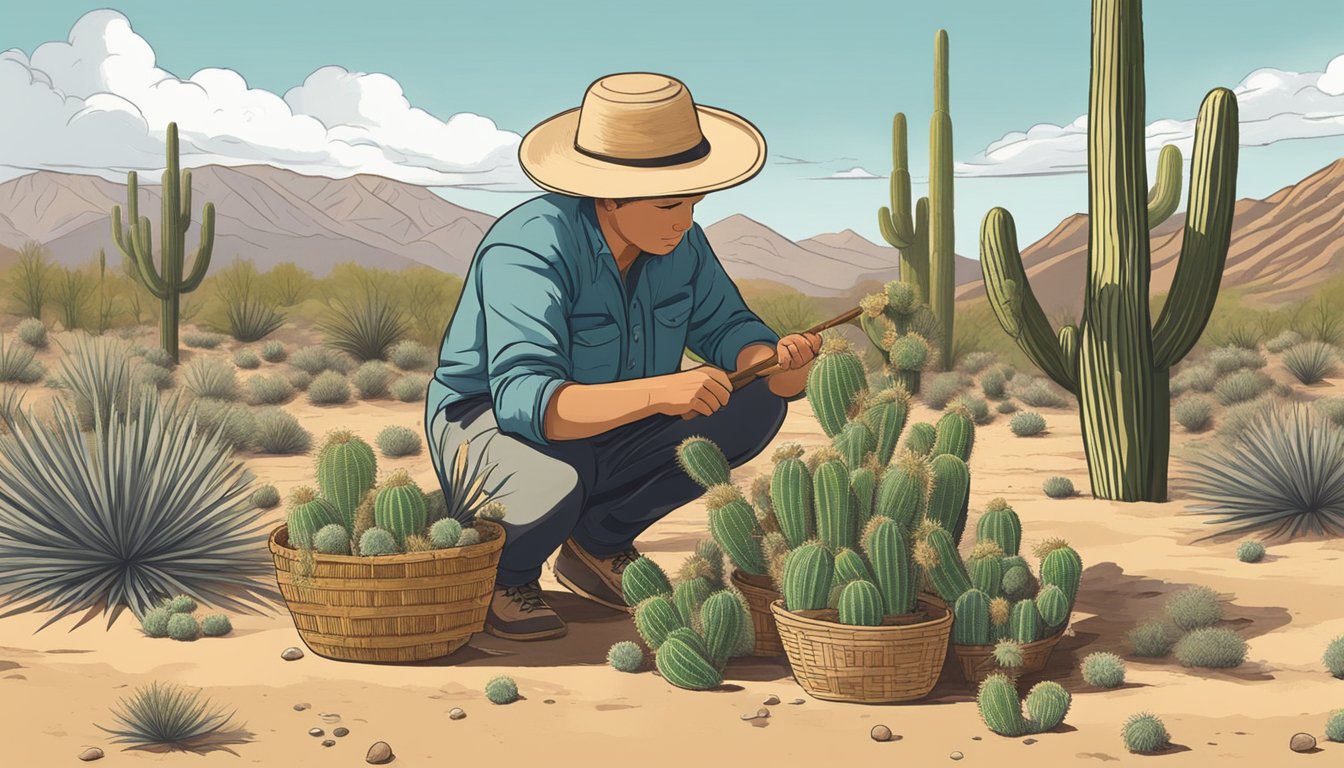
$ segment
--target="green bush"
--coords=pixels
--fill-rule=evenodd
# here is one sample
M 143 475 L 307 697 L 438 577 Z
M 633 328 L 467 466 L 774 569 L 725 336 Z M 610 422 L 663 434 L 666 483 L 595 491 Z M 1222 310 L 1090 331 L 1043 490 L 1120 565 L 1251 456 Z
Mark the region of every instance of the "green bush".
M 252 405 L 277 405 L 288 402 L 295 395 L 295 389 L 287 379 L 281 375 L 259 375 L 249 378 L 246 383 L 246 401 Z
M 325 371 L 313 379 L 307 390 L 308 401 L 314 405 L 335 405 L 347 403 L 351 396 L 351 390 L 344 376 L 333 371 Z
M 424 371 L 432 369 L 437 363 L 436 353 L 427 346 L 413 340 L 405 340 L 392 347 L 389 353 L 389 358 L 396 367 L 404 371 Z
M 317 324 L 329 345 L 363 361 L 386 358 L 391 347 L 404 339 L 409 331 L 406 315 L 385 294 L 370 283 L 366 283 L 361 299 L 348 301 L 340 297 L 330 299 L 328 314 Z
M 998 400 L 1004 397 L 1006 385 L 1008 381 L 1002 367 L 996 366 L 984 371 L 980 380 L 980 385 L 982 392 L 986 398 Z
M 1243 562 L 1250 563 L 1256 563 L 1263 559 L 1266 551 L 1265 546 L 1260 541 L 1247 541 L 1239 545 L 1236 554 L 1238 559 Z
M 250 448 L 255 430 L 255 420 L 251 411 L 245 406 L 235 403 L 205 398 L 200 398 L 191 402 L 191 407 L 195 417 L 198 431 L 204 436 L 218 435 L 220 440 L 232 449 L 242 451 Z
M 1275 402 L 1268 398 L 1258 398 L 1258 399 L 1226 408 L 1219 419 L 1216 432 L 1219 438 L 1228 443 L 1233 443 L 1257 421 L 1266 417 L 1268 413 L 1275 408 Z
M 294 416 L 279 408 L 271 407 L 258 410 L 254 417 L 253 445 L 258 453 L 277 455 L 296 455 L 309 453 L 312 443 L 312 436 L 298 421 Z
M 1188 432 L 1195 433 L 1201 432 L 1208 428 L 1212 420 L 1213 406 L 1206 398 L 1195 395 L 1186 395 L 1175 402 L 1172 407 L 1173 418 Z
M 1127 720 L 1122 729 L 1122 735 L 1126 747 L 1130 752 L 1142 754 L 1156 752 L 1164 749 L 1170 745 L 1170 737 L 1162 721 L 1152 714 L 1144 713 L 1139 713 L 1132 716 Z
M 979 351 L 969 353 L 960 359 L 956 367 L 960 370 L 971 375 L 977 374 L 984 370 L 997 361 L 997 356 L 992 352 Z
M 1026 406 L 1042 408 L 1061 408 L 1066 407 L 1070 404 L 1070 400 L 1059 393 L 1048 380 L 1038 377 L 1021 376 L 1012 378 L 1007 391 Z
M 41 380 L 45 374 L 45 368 L 35 359 L 36 353 L 35 348 L 22 344 L 5 345 L 4 338 L 0 336 L 0 383 L 6 383 L 30 384 Z
M 1043 491 L 1049 498 L 1066 498 L 1074 496 L 1077 491 L 1069 478 L 1061 476 L 1055 476 L 1047 479 L 1043 484 Z
M 1325 727 L 1325 735 L 1328 740 L 1335 742 L 1344 742 L 1344 710 L 1334 711 L 1328 718 Z
M 272 363 L 279 363 L 285 361 L 287 357 L 287 352 L 284 345 L 276 339 L 265 343 L 261 348 L 261 356 L 263 360 Z
M 156 607 L 145 613 L 141 618 L 142 631 L 150 638 L 162 638 L 168 636 L 168 623 L 174 613 L 164 607 Z
M 1225 346 L 1211 351 L 1206 358 L 1206 362 L 1219 377 L 1240 370 L 1257 370 L 1266 366 L 1266 360 L 1258 351 L 1235 346 Z
M 1044 431 L 1046 427 L 1045 419 L 1040 415 L 1034 412 L 1019 412 L 1012 416 L 1010 423 L 1010 430 L 1019 437 L 1026 437 L 1038 435 Z
M 1305 341 L 1302 335 L 1292 330 L 1284 330 L 1277 335 L 1266 342 L 1265 347 L 1269 352 L 1277 354 L 1282 352 Z
M 1081 667 L 1082 676 L 1087 683 L 1096 687 L 1109 689 L 1118 687 L 1124 683 L 1126 668 L 1123 660 L 1118 656 L 1112 653 L 1099 652 L 1090 654 L 1084 658 Z
M 402 402 L 413 402 L 423 400 L 426 396 L 430 377 L 422 374 L 409 374 L 398 379 L 391 385 L 391 393 L 398 400 Z
M 130 700 L 121 700 L 119 709 L 114 709 L 111 714 L 121 726 L 114 728 L 97 727 L 116 736 L 115 742 L 149 746 L 178 746 L 206 738 L 224 728 L 232 718 L 220 709 L 214 709 L 209 701 L 201 701 L 197 692 L 190 693 L 176 685 L 154 682 L 150 686 L 137 689 Z
M 1212 391 L 1218 380 L 1218 374 L 1210 367 L 1201 365 L 1185 366 L 1170 379 L 1170 395 L 1177 396 L 1189 392 L 1207 393 Z
M 943 410 L 963 388 L 963 374 L 953 371 L 949 371 L 922 377 L 919 396 L 929 407 L 937 410 Z
M 1127 633 L 1127 639 L 1131 647 L 1133 655 L 1138 657 L 1155 658 L 1166 656 L 1170 651 L 1175 639 L 1174 634 L 1168 626 L 1159 621 L 1149 621 L 1134 628 Z
M 1337 369 L 1338 358 L 1335 349 L 1326 343 L 1317 340 L 1300 344 L 1291 348 L 1284 353 L 1282 361 L 1286 369 L 1305 385 L 1315 384 L 1334 374 Z
M 224 307 L 225 321 L 220 328 L 240 342 L 248 343 L 257 341 L 272 333 L 284 324 L 285 315 L 278 310 L 274 301 L 266 297 L 255 267 L 247 260 L 237 260 L 213 276 L 218 285 L 217 294 Z
M 35 349 L 44 349 L 48 346 L 47 327 L 40 319 L 30 317 L 23 320 L 16 326 L 16 333 L 20 341 Z
M 313 375 L 299 369 L 288 373 L 288 381 L 295 390 L 306 391 L 313 381 Z
M 347 375 L 353 367 L 349 359 L 336 351 L 325 346 L 315 345 L 302 348 L 294 352 L 289 359 L 289 364 L 298 369 L 314 377 L 325 371 L 332 371 Z
M 607 656 L 609 663 L 614 669 L 624 672 L 638 672 L 644 663 L 643 653 L 639 645 L 631 641 L 621 641 L 612 645 Z
M 1193 586 L 1170 595 L 1165 604 L 1165 613 L 1178 628 L 1188 631 L 1193 629 L 1211 626 L 1222 619 L 1222 607 L 1217 592 L 1205 586 Z
M 201 622 L 201 631 L 205 636 L 214 637 L 224 636 L 232 631 L 232 626 L 228 617 L 222 614 L 214 614 L 203 618 Z
M 1231 629 L 1215 627 L 1205 627 L 1191 631 L 1175 645 L 1174 653 L 1182 665 L 1190 667 L 1213 668 L 1230 668 L 1240 666 L 1244 661 L 1248 648 L 1245 640 L 1237 633 Z
M 405 427 L 393 425 L 382 429 L 375 440 L 384 456 L 391 458 L 403 457 L 420 453 L 422 448 L 422 443 L 419 434 Z
M 200 636 L 200 626 L 194 617 L 186 613 L 174 613 L 168 620 L 168 636 L 174 640 L 185 641 L 194 641 Z
M 1016 405 L 1010 400 L 1005 400 L 998 403 L 996 409 L 1000 414 L 1004 414 L 1006 415 L 1015 413 L 1018 410 Z
M 1241 370 L 1229 374 L 1215 385 L 1213 392 L 1223 405 L 1233 405 L 1253 400 L 1268 392 L 1274 383 L 1270 377 L 1261 371 L 1255 370 Z
M 227 339 L 227 336 L 217 333 L 207 332 L 191 331 L 182 334 L 181 339 L 183 344 L 190 348 L 209 349 L 211 350 L 216 348 Z
M 362 364 L 351 376 L 351 381 L 359 395 L 361 399 L 373 399 L 382 397 L 386 395 L 393 376 L 392 370 L 383 362 L 379 360 L 371 360 Z
M 234 353 L 234 364 L 241 369 L 252 370 L 260 367 L 261 361 L 256 352 L 250 349 L 241 349 Z
M 1323 659 L 1325 666 L 1332 676 L 1340 679 L 1344 679 L 1344 636 L 1340 636 L 1331 641 L 1328 645 L 1324 654 Z
M 238 387 L 236 374 L 233 367 L 218 358 L 199 358 L 193 360 L 184 366 L 180 377 L 182 386 L 195 397 L 226 401 L 235 401 L 238 397 Z
M 270 509 L 279 505 L 280 501 L 280 496 L 278 491 L 274 485 L 266 484 L 255 489 L 249 498 L 254 507 L 260 509 Z
M 488 700 L 495 704 L 508 704 L 518 699 L 519 693 L 517 686 L 512 678 L 505 676 L 497 676 L 488 681 L 485 687 L 485 693 Z
M 174 368 L 175 364 L 168 352 L 164 351 L 161 347 L 155 347 L 145 350 L 143 357 L 146 361 L 156 366 L 168 369 Z
M 136 366 L 134 370 L 134 378 L 137 383 L 160 391 L 171 387 L 173 383 L 171 371 L 154 365 L 142 364 Z

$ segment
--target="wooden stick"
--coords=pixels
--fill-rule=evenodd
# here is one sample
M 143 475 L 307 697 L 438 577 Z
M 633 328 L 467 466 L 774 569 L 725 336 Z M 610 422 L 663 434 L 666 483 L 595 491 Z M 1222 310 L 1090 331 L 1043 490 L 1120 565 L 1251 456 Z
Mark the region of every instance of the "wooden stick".
M 777 354 L 771 354 L 769 357 L 731 375 L 730 380 L 735 390 L 755 379 L 759 375 L 766 373 L 771 368 L 775 367 L 778 361 Z M 843 324 L 850 322 L 859 316 L 861 309 L 856 307 L 840 315 L 823 322 L 802 332 L 809 334 L 817 334 Z

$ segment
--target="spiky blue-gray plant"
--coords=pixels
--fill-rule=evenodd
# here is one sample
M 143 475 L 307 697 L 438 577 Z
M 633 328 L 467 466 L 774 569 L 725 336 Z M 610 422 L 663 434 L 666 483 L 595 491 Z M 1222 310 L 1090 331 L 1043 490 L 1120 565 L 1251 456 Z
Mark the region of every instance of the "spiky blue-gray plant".
M 112 715 L 121 726 L 114 728 L 97 727 L 116 736 L 113 742 L 143 745 L 183 745 L 221 730 L 231 719 L 232 713 L 226 714 L 208 700 L 202 701 L 199 692 L 192 692 L 171 683 L 161 683 L 156 681 L 145 687 L 138 688 L 129 699 L 120 699 L 119 707 L 112 710 Z

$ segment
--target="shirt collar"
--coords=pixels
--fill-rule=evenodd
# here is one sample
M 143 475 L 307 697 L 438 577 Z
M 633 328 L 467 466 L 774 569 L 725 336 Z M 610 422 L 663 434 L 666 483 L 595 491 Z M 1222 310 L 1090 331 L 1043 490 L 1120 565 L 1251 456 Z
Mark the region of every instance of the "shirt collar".
M 614 260 L 614 257 L 596 219 L 595 200 L 590 197 L 584 197 L 579 200 L 580 215 L 591 247 L 591 252 L 596 259 L 600 260 L 604 257 L 608 260 Z

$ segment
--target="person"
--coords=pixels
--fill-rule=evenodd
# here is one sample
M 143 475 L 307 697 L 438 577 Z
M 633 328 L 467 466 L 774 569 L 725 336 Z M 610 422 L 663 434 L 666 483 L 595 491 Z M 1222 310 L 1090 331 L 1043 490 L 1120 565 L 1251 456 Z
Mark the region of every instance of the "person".
M 475 251 L 428 390 L 425 425 L 431 456 L 446 495 L 456 453 L 465 440 L 468 460 L 492 467 L 491 489 L 506 508 L 504 544 L 484 629 L 497 636 L 528 641 L 565 635 L 566 623 L 546 602 L 538 583 L 546 559 L 559 548 L 552 570 L 557 582 L 584 598 L 625 611 L 620 579 L 625 566 L 640 556 L 634 542 L 650 525 L 703 493 L 676 465 L 676 447 L 690 435 L 708 436 L 737 467 L 763 451 L 782 426 L 787 401 L 798 399 L 821 341 L 815 334 L 778 336 L 749 309 L 692 217 L 694 208 L 708 193 L 743 183 L 760 172 L 766 144 L 756 127 L 731 112 L 695 103 L 683 82 L 665 75 L 638 72 L 607 75 L 590 84 L 580 106 L 541 122 L 522 139 L 518 156 L 525 173 L 546 192 L 511 209 L 493 224 Z M 779 356 L 773 372 L 735 389 L 728 374 L 773 356 Z M 706 362 L 682 371 L 686 348 Z

